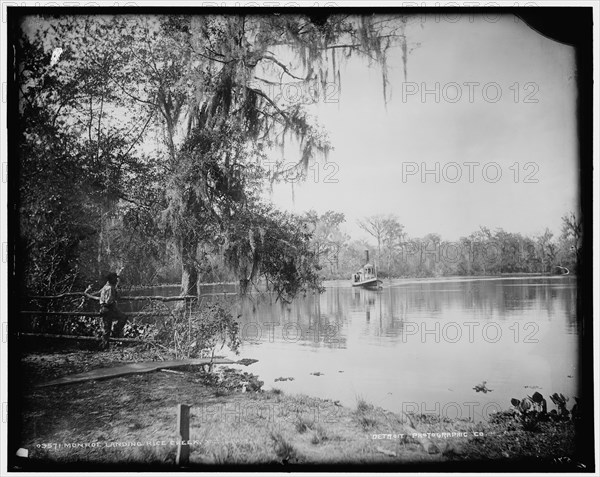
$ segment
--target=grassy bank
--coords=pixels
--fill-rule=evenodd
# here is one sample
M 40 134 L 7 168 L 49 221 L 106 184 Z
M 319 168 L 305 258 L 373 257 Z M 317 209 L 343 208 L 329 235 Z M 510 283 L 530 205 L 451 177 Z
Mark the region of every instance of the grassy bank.
M 89 468 L 108 465 L 118 469 L 127 465 L 175 468 L 177 404 L 192 405 L 190 430 L 191 466 L 264 464 L 281 470 L 281 465 L 308 464 L 343 464 L 445 466 L 477 462 L 495 466 L 523 461 L 560 470 L 575 470 L 574 427 L 572 422 L 546 422 L 533 432 L 523 430 L 516 420 L 508 418 L 477 424 L 467 420 L 452 420 L 430 415 L 401 416 L 374 406 L 358 397 L 354 408 L 343 407 L 337 402 L 300 395 L 286 395 L 278 390 L 255 392 L 243 367 L 237 365 L 238 371 L 221 367 L 216 375 L 208 375 L 196 368 L 127 376 L 101 381 L 91 381 L 73 385 L 36 388 L 35 384 L 63 375 L 91 369 L 95 367 L 144 359 L 144 353 L 124 350 L 117 351 L 28 354 L 23 360 L 24 381 L 21 447 L 29 450 L 29 458 L 18 464 L 24 468 L 40 465 L 45 469 L 55 466 Z

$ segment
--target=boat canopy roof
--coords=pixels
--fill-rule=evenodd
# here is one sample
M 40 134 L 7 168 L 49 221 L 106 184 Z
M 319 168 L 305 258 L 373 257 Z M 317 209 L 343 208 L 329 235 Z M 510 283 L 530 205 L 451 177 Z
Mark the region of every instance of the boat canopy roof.
M 359 269 L 358 272 L 360 272 L 367 269 L 372 269 L 375 267 L 371 264 L 367 264 L 369 263 L 366 264 Z

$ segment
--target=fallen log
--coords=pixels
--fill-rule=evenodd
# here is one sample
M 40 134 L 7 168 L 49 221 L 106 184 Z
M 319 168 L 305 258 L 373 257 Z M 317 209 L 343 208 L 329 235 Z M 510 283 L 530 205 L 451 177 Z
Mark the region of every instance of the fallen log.
M 160 361 L 129 363 L 117 367 L 109 368 L 100 368 L 85 372 L 59 378 L 43 383 L 38 384 L 34 387 L 40 388 L 57 385 L 81 383 L 87 381 L 108 379 L 127 375 L 154 372 L 166 368 L 174 368 L 182 366 L 194 365 L 192 366 L 215 364 L 235 364 L 235 361 L 227 359 L 216 358 L 214 359 L 196 359 L 165 361 Z

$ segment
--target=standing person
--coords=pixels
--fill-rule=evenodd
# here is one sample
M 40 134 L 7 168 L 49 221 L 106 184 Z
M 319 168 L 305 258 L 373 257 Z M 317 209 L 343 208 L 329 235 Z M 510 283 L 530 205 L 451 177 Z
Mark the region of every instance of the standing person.
M 116 272 L 110 272 L 106 277 L 106 283 L 100 291 L 93 294 L 88 293 L 91 289 L 91 284 L 84 292 L 86 296 L 100 302 L 100 311 L 104 327 L 104 332 L 102 337 L 101 348 L 104 349 L 108 347 L 109 341 L 111 334 L 113 321 L 117 321 L 114 331 L 114 335 L 119 337 L 127 320 L 126 315 L 118 308 L 117 301 L 118 297 L 117 286 L 119 278 Z M 94 296 L 98 294 L 99 292 L 99 296 Z

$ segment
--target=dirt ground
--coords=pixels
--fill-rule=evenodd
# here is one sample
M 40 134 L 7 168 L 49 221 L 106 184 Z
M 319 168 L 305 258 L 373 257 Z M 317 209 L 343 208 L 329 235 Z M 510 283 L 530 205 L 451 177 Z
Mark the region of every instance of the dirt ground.
M 65 375 L 107 366 L 154 359 L 152 352 L 131 348 L 115 348 L 103 352 L 79 350 L 69 352 L 29 353 L 22 358 L 23 387 L 20 447 L 28 450 L 28 459 L 19 459 L 17 466 L 22 469 L 94 470 L 107 466 L 119 471 L 130 468 L 175 470 L 178 404 L 190 404 L 190 466 L 204 468 L 257 465 L 282 471 L 282 466 L 345 465 L 389 466 L 420 470 L 451 470 L 467 468 L 492 470 L 528 467 L 560 471 L 585 471 L 575 456 L 575 428 L 572 422 L 545 422 L 534 431 L 526 431 L 512 418 L 477 424 L 471 421 L 443 419 L 436 416 L 401 416 L 360 401 L 353 410 L 335 402 L 299 395 L 286 395 L 279 391 L 255 391 L 256 377 L 251 375 L 251 366 L 219 366 L 214 375 L 207 375 L 202 369 L 191 367 L 75 384 L 37 388 L 36 384 Z M 407 431 L 407 424 L 423 435 L 427 433 L 437 452 L 428 452 L 420 438 Z

